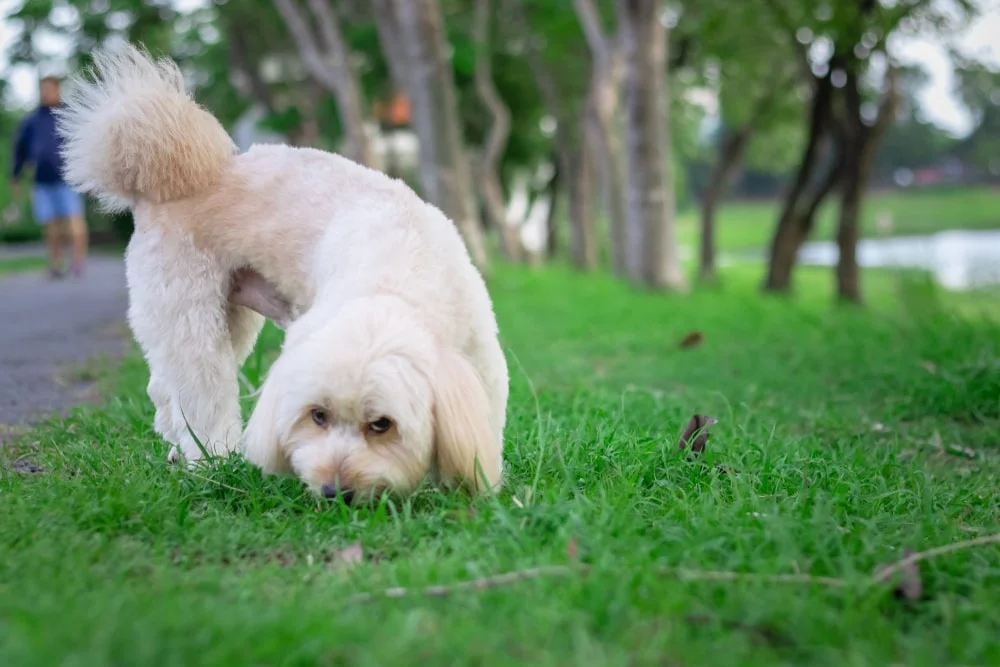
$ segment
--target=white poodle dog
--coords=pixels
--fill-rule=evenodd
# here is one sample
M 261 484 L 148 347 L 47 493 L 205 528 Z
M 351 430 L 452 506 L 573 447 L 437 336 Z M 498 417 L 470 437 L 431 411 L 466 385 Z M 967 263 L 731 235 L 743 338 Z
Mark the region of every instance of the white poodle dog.
M 201 445 L 217 456 L 239 449 L 266 473 L 296 475 L 319 495 L 344 498 L 389 490 L 407 494 L 428 476 L 446 485 L 495 490 L 501 484 L 508 373 L 489 294 L 452 221 L 401 182 L 327 151 L 283 146 L 255 146 L 241 155 L 219 122 L 186 93 L 182 75 L 174 62 L 154 59 L 128 44 L 95 53 L 94 80 L 78 78 L 58 116 L 69 183 L 98 197 L 109 211 L 132 210 L 136 227 L 126 254 L 130 326 L 151 369 L 148 393 L 156 409 L 154 429 L 173 445 L 170 460 L 198 461 Z M 239 404 L 238 371 L 252 349 L 264 321 L 263 313 L 287 328 L 282 351 L 267 375 L 244 433 Z

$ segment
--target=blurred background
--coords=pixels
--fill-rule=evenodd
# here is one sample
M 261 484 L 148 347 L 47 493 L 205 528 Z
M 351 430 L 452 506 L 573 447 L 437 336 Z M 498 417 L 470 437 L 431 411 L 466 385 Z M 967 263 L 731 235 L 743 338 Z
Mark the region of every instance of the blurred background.
M 37 103 L 38 79 L 45 75 L 71 76 L 87 66 L 90 50 L 109 40 L 128 39 L 182 64 L 194 96 L 225 124 L 242 151 L 255 142 L 282 142 L 333 150 L 405 180 L 456 221 L 477 264 L 567 262 L 582 270 L 610 271 L 640 286 L 683 290 L 695 281 L 716 281 L 719 266 L 758 262 L 764 289 L 787 291 L 797 263 L 834 265 L 837 296 L 860 301 L 863 267 L 892 265 L 926 269 L 947 289 L 963 289 L 1000 280 L 1000 43 L 1000 4 L 994 0 L 684 0 L 7 0 L 0 29 L 0 84 L 4 105 L 0 123 L 0 159 L 9 174 L 16 125 Z M 13 200 L 6 178 L 0 185 L 0 241 L 5 247 L 40 241 L 27 196 Z M 132 233 L 130 216 L 108 217 L 87 204 L 92 245 L 122 245 Z

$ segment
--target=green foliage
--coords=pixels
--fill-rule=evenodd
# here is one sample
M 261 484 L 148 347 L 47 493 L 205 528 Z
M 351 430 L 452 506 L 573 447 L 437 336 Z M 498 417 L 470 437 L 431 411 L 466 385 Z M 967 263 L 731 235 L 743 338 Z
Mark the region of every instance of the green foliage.
M 930 81 L 929 75 L 921 66 L 900 67 L 899 84 L 901 99 L 901 109 L 896 122 L 888 128 L 879 145 L 874 164 L 875 171 L 883 178 L 889 178 L 896 168 L 916 168 L 932 166 L 952 154 L 958 142 L 944 130 L 923 119 L 918 98 Z
M 976 165 L 995 175 L 1000 175 L 1000 113 L 1000 70 L 994 69 L 987 65 L 961 58 L 956 69 L 958 83 L 957 87 L 963 101 L 973 116 L 975 124 L 973 132 L 959 147 L 958 152 L 969 159 Z
M 12 62 L 45 62 L 47 55 L 38 51 L 33 35 L 39 32 L 48 32 L 69 40 L 71 47 L 68 65 L 70 70 L 89 64 L 89 53 L 111 36 L 119 36 L 145 44 L 151 52 L 170 53 L 174 38 L 174 22 L 178 16 L 170 0 L 105 0 L 99 3 L 88 0 L 25 0 L 20 8 L 9 16 L 21 24 L 21 33 L 9 53 Z
M 886 177 L 896 168 L 908 168 L 912 169 L 934 165 L 950 154 L 958 142 L 950 135 L 934 124 L 915 118 L 909 118 L 898 121 L 889 128 L 880 143 L 874 164 L 876 171 Z

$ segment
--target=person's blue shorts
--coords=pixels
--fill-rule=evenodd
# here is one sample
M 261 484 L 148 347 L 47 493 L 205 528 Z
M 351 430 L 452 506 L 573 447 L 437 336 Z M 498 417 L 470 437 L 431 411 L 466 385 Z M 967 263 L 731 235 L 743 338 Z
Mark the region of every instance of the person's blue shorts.
M 32 190 L 32 202 L 35 221 L 41 225 L 45 225 L 57 218 L 83 217 L 83 204 L 82 197 L 66 184 L 39 184 L 35 183 Z

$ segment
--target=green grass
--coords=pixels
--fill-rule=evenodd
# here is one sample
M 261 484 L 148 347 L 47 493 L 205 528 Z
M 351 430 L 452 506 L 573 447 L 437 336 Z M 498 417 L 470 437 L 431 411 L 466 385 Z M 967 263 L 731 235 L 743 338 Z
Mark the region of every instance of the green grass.
M 889 192 L 872 192 L 867 198 L 862 217 L 862 236 L 868 238 L 879 236 L 874 223 L 880 213 L 890 213 L 893 220 L 891 235 L 900 236 L 933 234 L 947 229 L 979 230 L 1000 228 L 1000 188 L 980 187 L 942 188 L 921 190 Z M 717 217 L 718 248 L 725 250 L 748 250 L 768 247 L 780 209 L 780 201 L 730 202 L 720 207 Z M 835 239 L 837 207 L 832 199 L 821 208 L 812 240 L 831 240 Z M 681 242 L 697 245 L 699 231 L 699 210 L 690 208 L 678 217 L 678 235 Z
M 41 270 L 47 266 L 47 260 L 45 257 L 31 256 L 17 257 L 0 259 L 0 276 L 7 274 L 18 273 L 30 271 Z
M 721 286 L 682 297 L 635 293 L 606 277 L 581 277 L 557 267 L 538 271 L 500 269 L 491 284 L 513 375 L 507 441 L 508 483 L 498 498 L 473 501 L 428 490 L 410 499 L 385 499 L 374 506 L 349 508 L 313 500 L 296 481 L 263 478 L 238 459 L 192 473 L 165 465 L 166 447 L 153 436 L 143 361 L 132 355 L 110 379 L 108 403 L 37 428 L 8 448 L 7 458 L 27 457 L 45 469 L 37 475 L 3 470 L 0 486 L 0 665 L 523 665 L 1000 664 L 1000 546 L 964 550 L 921 563 L 924 600 L 894 600 L 890 586 L 867 586 L 872 569 L 903 554 L 1000 531 L 1000 325 L 980 315 L 997 313 L 995 291 L 946 299 L 921 283 L 868 273 L 869 310 L 832 307 L 828 271 L 802 271 L 798 299 L 761 298 L 755 290 L 759 269 L 729 269 Z M 398 586 L 448 585 L 496 573 L 573 562 L 589 563 L 590 573 L 534 580 L 484 591 L 350 603 L 355 594 Z M 763 575 L 798 572 L 844 579 L 845 587 L 748 581 L 689 581 L 677 576 L 676 567 Z M 718 418 L 704 459 L 689 462 L 677 448 L 678 435 L 696 411 Z M 246 366 L 252 381 L 275 355 L 281 336 L 268 328 L 260 352 Z M 354 567 L 336 563 L 336 553 L 359 540 L 366 558 Z M 680 350 L 676 342 L 693 329 L 705 333 L 702 346 Z

